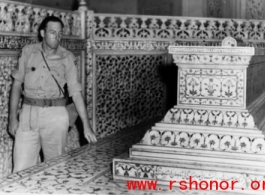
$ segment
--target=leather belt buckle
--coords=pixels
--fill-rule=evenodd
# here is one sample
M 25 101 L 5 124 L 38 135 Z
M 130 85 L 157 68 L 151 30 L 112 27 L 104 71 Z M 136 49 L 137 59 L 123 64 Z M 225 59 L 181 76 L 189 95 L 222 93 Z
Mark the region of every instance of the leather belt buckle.
M 52 105 L 52 100 L 46 99 L 42 100 L 44 101 L 44 107 L 51 107 Z

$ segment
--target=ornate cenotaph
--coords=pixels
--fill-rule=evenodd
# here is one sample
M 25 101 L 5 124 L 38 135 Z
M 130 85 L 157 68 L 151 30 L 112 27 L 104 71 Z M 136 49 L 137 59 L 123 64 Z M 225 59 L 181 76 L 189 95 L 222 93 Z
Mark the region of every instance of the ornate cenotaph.
M 132 146 L 128 158 L 113 159 L 113 176 L 115 181 L 142 180 L 156 180 L 159 184 L 169 186 L 171 181 L 176 181 L 173 186 L 180 186 L 179 181 L 185 180 L 188 186 L 190 180 L 199 182 L 204 181 L 204 188 L 212 181 L 223 182 L 219 190 L 232 190 L 231 186 L 225 189 L 225 185 L 234 181 L 234 190 L 247 194 L 265 194 L 265 141 L 263 131 L 265 127 L 265 59 L 263 49 L 251 47 L 238 47 L 235 39 L 228 37 L 222 41 L 222 46 L 169 46 L 169 53 L 173 55 L 174 61 L 178 67 L 178 94 L 177 105 L 168 111 L 163 120 L 148 130 L 140 142 Z M 206 190 L 210 190 L 209 186 Z

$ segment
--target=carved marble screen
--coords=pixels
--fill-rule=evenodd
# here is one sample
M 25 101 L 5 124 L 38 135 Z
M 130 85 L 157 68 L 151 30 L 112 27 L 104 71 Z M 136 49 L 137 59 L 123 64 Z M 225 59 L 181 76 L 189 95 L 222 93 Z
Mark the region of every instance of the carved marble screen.
M 11 88 L 12 82 L 11 73 L 13 69 L 17 66 L 18 62 L 18 56 L 19 52 L 9 52 L 5 51 L 5 54 L 0 55 L 0 178 L 7 175 L 11 173 L 12 151 L 13 141 L 8 134 L 7 130 L 8 120 L 8 113 L 9 97 L 9 93 Z
M 260 20 L 264 19 L 264 7 L 265 1 L 263 0 L 247 0 L 246 9 L 246 18 L 249 19 L 256 19 Z
M 96 128 L 97 134 L 101 137 L 112 134 L 122 129 L 136 125 L 145 120 L 151 119 L 158 116 L 162 116 L 165 111 L 165 105 L 166 91 L 164 83 L 161 80 L 161 75 L 159 71 L 159 67 L 164 65 L 165 59 L 165 54 L 159 54 L 153 55 L 149 54 L 128 54 L 124 55 L 120 54 L 99 53 L 95 55 L 96 65 L 96 109 L 95 113 L 96 117 Z
M 207 17 L 214 17 L 218 18 L 222 17 L 222 0 L 207 0 Z M 225 2 L 224 0 L 223 2 Z

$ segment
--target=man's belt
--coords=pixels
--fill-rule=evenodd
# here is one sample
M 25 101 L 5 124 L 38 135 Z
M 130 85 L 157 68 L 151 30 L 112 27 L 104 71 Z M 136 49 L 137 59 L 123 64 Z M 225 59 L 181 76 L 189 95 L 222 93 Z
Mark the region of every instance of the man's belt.
M 42 107 L 48 107 L 61 106 L 65 106 L 66 104 L 66 100 L 65 98 L 51 99 L 36 99 L 25 97 L 23 103 L 29 105 L 37 106 Z

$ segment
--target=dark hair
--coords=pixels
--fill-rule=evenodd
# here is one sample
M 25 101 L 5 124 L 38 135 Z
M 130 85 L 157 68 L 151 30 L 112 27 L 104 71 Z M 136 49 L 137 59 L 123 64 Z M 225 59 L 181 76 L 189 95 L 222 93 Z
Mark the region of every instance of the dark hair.
M 57 22 L 61 24 L 61 25 L 63 29 L 64 25 L 61 19 L 55 16 L 47 16 L 41 23 L 38 28 L 38 40 L 41 42 L 43 38 L 41 35 L 40 31 L 43 30 L 45 30 L 47 26 L 48 23 L 51 22 Z

